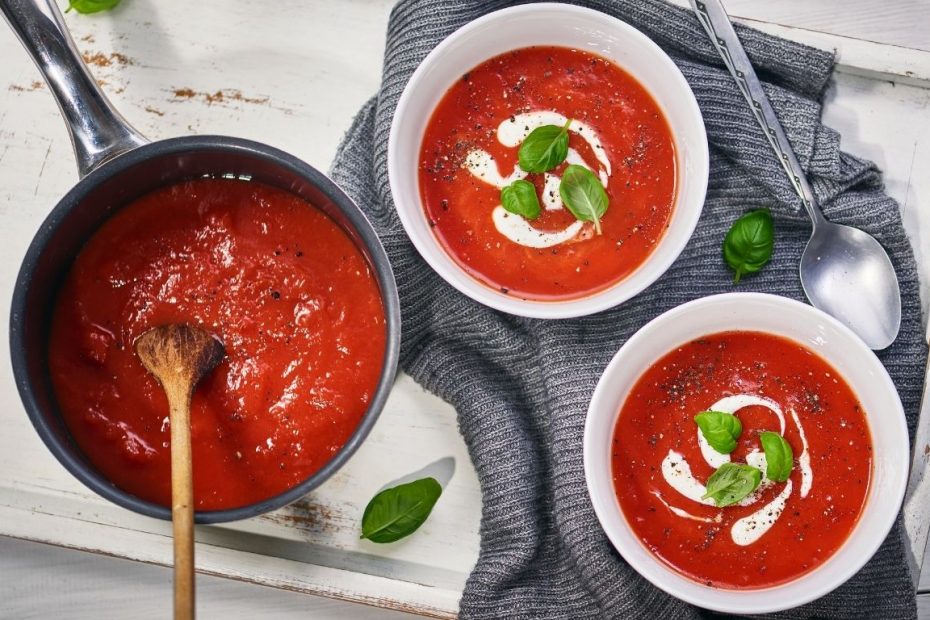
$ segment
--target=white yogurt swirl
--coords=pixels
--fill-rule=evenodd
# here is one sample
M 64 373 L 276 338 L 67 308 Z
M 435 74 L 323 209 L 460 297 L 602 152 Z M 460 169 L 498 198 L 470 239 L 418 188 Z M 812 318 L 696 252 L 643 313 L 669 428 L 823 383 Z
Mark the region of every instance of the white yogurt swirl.
M 534 228 L 525 218 L 507 211 L 501 206 L 496 206 L 492 213 L 493 222 L 498 231 L 512 241 L 524 246 L 534 248 L 545 248 L 560 244 L 575 238 L 583 228 L 583 222 L 576 221 L 560 231 L 548 232 Z
M 510 213 L 498 205 L 492 212 L 492 220 L 498 232 L 512 242 L 531 248 L 546 248 L 579 238 L 584 226 L 579 220 L 561 230 L 551 231 L 538 230 L 522 216 Z M 544 125 L 564 126 L 570 119 L 554 111 L 537 111 L 512 116 L 499 124 L 496 134 L 498 140 L 503 146 L 517 148 L 533 130 Z M 500 189 L 518 180 L 526 178 L 527 174 L 517 165 L 506 177 L 501 173 L 496 160 L 489 152 L 476 148 L 468 153 L 463 165 L 475 178 Z M 592 168 L 575 149 L 569 147 L 566 163 L 584 166 L 597 174 L 602 184 L 606 187 L 611 173 L 611 166 L 597 132 L 590 126 L 580 121 L 572 120 L 567 129 L 576 134 L 589 145 L 599 165 L 597 169 Z M 556 211 L 564 208 L 559 190 L 560 176 L 545 172 L 543 193 L 541 203 L 546 211 Z
M 746 546 L 755 543 L 775 524 L 782 514 L 794 487 L 789 479 L 780 493 L 763 507 L 733 524 L 730 531 L 731 538 L 736 545 Z M 713 499 L 702 499 L 706 492 L 706 486 L 694 477 L 690 466 L 681 453 L 670 449 L 661 466 L 662 476 L 668 485 L 686 499 L 705 505 L 715 506 Z M 707 409 L 713 411 L 734 414 L 740 409 L 750 406 L 763 406 L 776 416 L 779 422 L 779 434 L 785 436 L 786 420 L 780 405 L 771 399 L 753 394 L 737 394 L 720 399 Z M 807 439 L 796 411 L 790 408 L 791 418 L 801 437 L 803 450 L 798 460 L 801 477 L 800 498 L 806 497 L 812 488 L 813 478 Z M 748 506 L 758 502 L 764 491 L 776 483 L 766 477 L 767 463 L 763 452 L 755 449 L 746 455 L 746 463 L 762 472 L 762 481 L 756 491 L 737 503 L 741 506 Z M 700 429 L 696 427 L 696 437 L 704 460 L 715 469 L 731 460 L 729 454 L 721 454 L 710 446 Z M 669 503 L 657 493 L 654 494 L 676 516 L 693 520 L 705 520 Z

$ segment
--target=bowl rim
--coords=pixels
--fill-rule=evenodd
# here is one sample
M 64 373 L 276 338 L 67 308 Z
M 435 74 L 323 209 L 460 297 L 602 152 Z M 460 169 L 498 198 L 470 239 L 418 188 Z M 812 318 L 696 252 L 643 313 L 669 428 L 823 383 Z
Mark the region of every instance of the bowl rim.
M 898 516 L 905 494 L 910 464 L 910 445 L 905 414 L 896 388 L 886 369 L 876 355 L 853 331 L 831 316 L 811 306 L 793 299 L 773 294 L 736 292 L 711 295 L 695 299 L 664 312 L 637 330 L 616 352 L 600 376 L 587 410 L 583 438 L 583 463 L 586 487 L 599 524 L 615 549 L 633 569 L 659 589 L 688 603 L 722 613 L 759 614 L 782 611 L 800 606 L 824 596 L 849 580 L 872 558 L 889 534 Z M 600 403 L 606 399 L 614 401 L 618 393 L 605 382 L 624 362 L 629 351 L 648 347 L 650 334 L 668 322 L 676 320 L 683 315 L 717 304 L 738 303 L 742 301 L 764 301 L 795 309 L 828 324 L 839 333 L 846 345 L 851 347 L 850 355 L 862 355 L 868 360 L 867 364 L 878 371 L 875 379 L 890 397 L 892 433 L 898 437 L 904 448 L 881 458 L 894 463 L 888 468 L 901 473 L 891 492 L 895 499 L 893 503 L 873 504 L 868 496 L 863 508 L 847 539 L 817 568 L 785 583 L 767 587 L 743 590 L 706 586 L 684 575 L 660 560 L 641 543 L 617 502 L 615 491 L 611 495 L 614 501 L 597 496 L 595 490 L 605 478 L 613 479 L 610 471 L 602 471 L 594 465 L 594 451 L 602 449 L 602 438 L 594 437 L 596 410 L 606 410 Z M 748 599 L 754 593 L 775 591 L 792 587 L 796 588 L 810 576 L 816 574 L 828 564 L 856 534 L 864 516 L 870 510 L 878 511 L 878 522 L 865 545 L 865 550 L 853 561 L 834 568 L 834 574 L 825 583 L 785 598 L 784 602 L 764 606 Z M 733 595 L 732 601 L 724 602 L 683 591 L 675 580 L 690 582 L 715 597 Z M 617 517 L 635 542 L 627 543 L 608 523 L 608 517 Z M 631 544 L 637 544 L 646 551 L 647 560 L 641 563 L 637 557 L 626 552 Z M 768 332 L 789 339 L 810 349 L 799 337 L 773 330 Z M 669 351 L 663 350 L 650 355 L 651 365 Z M 696 331 L 681 343 L 708 333 L 718 333 L 722 330 L 710 332 Z M 820 351 L 814 352 L 832 366 L 834 361 Z M 644 570 L 642 565 L 647 563 L 662 570 Z M 844 375 L 844 379 L 856 394 L 856 386 Z M 867 422 L 871 428 L 875 421 L 867 411 Z M 873 453 L 873 484 L 875 463 L 879 458 Z M 640 368 L 637 377 L 646 369 Z M 613 420 L 611 432 L 617 423 Z
M 408 237 L 426 263 L 450 285 L 466 296 L 486 306 L 518 316 L 547 319 L 571 318 L 590 315 L 620 305 L 649 287 L 668 270 L 690 241 L 703 209 L 709 177 L 709 150 L 703 117 L 692 90 L 680 70 L 668 54 L 646 34 L 626 22 L 600 11 L 580 6 L 555 2 L 543 2 L 512 6 L 485 14 L 455 30 L 430 51 L 417 67 L 404 87 L 394 111 L 389 134 L 387 153 L 388 177 L 396 212 Z M 615 283 L 587 295 L 560 300 L 532 300 L 504 294 L 471 275 L 452 258 L 433 233 L 420 234 L 415 224 L 418 218 L 425 223 L 426 217 L 417 186 L 414 190 L 418 197 L 415 205 L 407 205 L 397 197 L 407 163 L 399 160 L 399 136 L 408 116 L 407 109 L 416 98 L 422 97 L 420 85 L 427 77 L 433 66 L 444 63 L 447 51 L 462 39 L 490 24 L 524 14 L 544 12 L 556 14 L 580 16 L 600 23 L 603 28 L 652 51 L 660 68 L 667 72 L 669 81 L 680 91 L 689 117 L 687 124 L 695 131 L 693 139 L 701 148 L 688 151 L 696 164 L 687 171 L 697 179 L 693 194 L 694 205 L 685 204 L 680 179 L 676 186 L 675 204 L 669 222 L 677 218 L 682 222 L 681 239 L 671 246 L 667 230 L 650 254 L 630 273 Z M 672 133 L 676 146 L 676 168 L 682 176 L 681 141 Z M 641 84 L 650 95 L 668 120 L 668 112 L 645 85 Z M 418 129 L 418 151 L 429 118 Z M 655 272 L 644 277 L 640 275 L 647 268 Z M 629 70 L 608 57 L 624 70 Z M 462 67 L 463 73 L 472 67 Z
M 315 473 L 281 493 L 257 502 L 234 508 L 215 510 L 196 510 L 194 517 L 196 523 L 208 524 L 247 519 L 281 507 L 301 498 L 324 482 L 345 464 L 363 442 L 379 417 L 395 381 L 399 359 L 401 330 L 400 304 L 393 271 L 385 250 L 367 217 L 353 200 L 330 178 L 309 164 L 286 152 L 262 143 L 235 137 L 205 135 L 171 138 L 145 144 L 108 161 L 80 180 L 54 207 L 38 229 L 25 254 L 16 279 L 10 312 L 9 333 L 12 370 L 19 395 L 33 426 L 49 450 L 66 469 L 88 488 L 115 504 L 141 514 L 171 521 L 171 508 L 145 500 L 117 487 L 88 461 L 67 430 L 67 424 L 62 421 L 66 436 L 59 435 L 46 418 L 30 379 L 26 336 L 23 329 L 26 313 L 30 311 L 29 292 L 33 284 L 33 272 L 59 226 L 76 205 L 97 186 L 152 158 L 167 155 L 180 155 L 194 151 L 224 152 L 254 157 L 284 168 L 305 180 L 326 197 L 351 224 L 370 259 L 379 287 L 385 315 L 385 349 L 378 383 L 367 408 L 355 429 L 341 449 Z M 51 402 L 51 415 L 61 416 L 57 402 Z

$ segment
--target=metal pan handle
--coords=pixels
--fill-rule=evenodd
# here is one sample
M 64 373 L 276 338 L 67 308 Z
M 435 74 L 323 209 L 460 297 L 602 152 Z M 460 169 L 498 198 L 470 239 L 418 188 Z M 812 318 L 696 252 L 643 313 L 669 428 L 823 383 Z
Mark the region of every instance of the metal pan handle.
M 101 90 L 85 64 L 64 24 L 62 15 L 53 0 L 0 0 L 0 10 L 36 64 L 56 99 L 69 130 L 80 176 L 84 177 L 106 161 L 146 143 L 146 139 L 117 112 Z

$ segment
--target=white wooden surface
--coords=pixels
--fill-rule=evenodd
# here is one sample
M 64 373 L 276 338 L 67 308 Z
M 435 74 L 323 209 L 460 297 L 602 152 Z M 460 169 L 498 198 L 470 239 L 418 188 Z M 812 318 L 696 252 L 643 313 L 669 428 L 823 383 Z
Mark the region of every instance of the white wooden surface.
M 70 620 L 136 619 L 141 620 L 171 617 L 171 572 L 166 568 L 78 551 L 63 551 L 56 547 L 0 537 L 0 556 L 3 560 L 4 585 L 0 602 L 0 617 L 20 620 L 56 618 Z M 409 614 L 245 583 L 209 576 L 198 576 L 196 589 L 199 618 L 267 618 L 277 620 L 411 620 L 418 617 Z
M 878 80 L 889 79 L 902 83 L 925 85 L 930 79 L 930 52 L 926 44 L 926 35 L 916 24 L 926 24 L 930 18 L 930 3 L 925 0 L 885 0 L 881 2 L 866 0 L 785 0 L 769 3 L 758 0 L 730 0 L 725 3 L 731 16 L 739 21 L 773 35 L 795 40 L 822 49 L 833 49 L 837 54 L 837 72 L 864 75 Z M 683 7 L 689 7 L 689 0 L 669 0 Z
M 228 133 L 271 143 L 325 170 L 354 111 L 377 89 L 389 0 L 277 1 L 272 9 L 241 0 L 202 0 L 198 2 L 127 2 L 113 14 L 66 17 L 96 76 L 127 118 L 152 138 L 197 133 Z M 445 615 L 455 611 L 460 590 L 477 554 L 480 494 L 451 409 L 402 377 L 373 435 L 343 471 L 301 503 L 259 520 L 199 529 L 198 565 L 204 572 L 360 602 Z M 828 98 L 825 120 L 844 134 L 844 148 L 874 160 L 885 170 L 889 192 L 900 201 L 921 260 L 930 267 L 930 258 L 920 251 L 930 236 L 930 91 L 919 84 L 930 75 L 927 0 L 779 0 L 729 0 L 730 12 L 768 30 L 837 49 L 848 62 Z M 50 457 L 26 419 L 14 388 L 7 354 L 0 363 L 0 534 L 163 564 L 170 561 L 169 529 L 163 524 L 116 508 L 88 493 Z M 0 219 L 0 299 L 9 299 L 20 257 L 46 212 L 77 178 L 58 110 L 13 36 L 0 27 Z M 163 569 L 24 543 L 0 539 L 0 617 L 123 617 L 112 601 L 133 598 L 158 617 L 160 595 L 167 601 L 169 573 Z M 357 541 L 357 521 L 366 500 L 385 483 L 450 455 L 457 468 L 430 521 L 414 536 L 398 545 L 379 547 Z M 205 616 L 252 617 L 268 610 L 303 609 L 316 617 L 373 617 L 368 608 L 261 588 L 205 578 L 201 579 Z M 8 303 L 0 303 L 0 326 L 8 321 Z M 79 584 L 72 588 L 49 588 L 62 581 Z M 883 73 L 897 83 L 873 79 Z
M 926 0 L 892 0 L 876 1 L 854 0 L 779 0 L 775 2 L 760 0 L 725 0 L 728 11 L 735 16 L 750 18 L 754 20 L 827 33 L 840 36 L 908 48 L 913 48 L 930 51 L 930 31 L 925 26 L 930 23 L 930 3 Z

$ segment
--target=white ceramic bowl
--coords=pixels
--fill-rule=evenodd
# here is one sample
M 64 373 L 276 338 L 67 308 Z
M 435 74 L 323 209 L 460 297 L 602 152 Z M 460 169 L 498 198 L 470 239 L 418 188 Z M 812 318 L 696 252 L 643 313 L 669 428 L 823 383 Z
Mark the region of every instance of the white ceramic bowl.
M 893 525 L 904 497 L 909 465 L 909 441 L 903 409 L 893 383 L 874 353 L 849 329 L 830 316 L 810 306 L 786 298 L 763 294 L 733 293 L 702 298 L 670 310 L 644 326 L 623 345 L 607 367 L 596 388 L 587 415 L 584 437 L 584 465 L 587 485 L 596 514 L 608 537 L 627 562 L 657 587 L 689 603 L 720 612 L 747 614 L 774 612 L 798 606 L 825 595 L 853 576 L 875 553 Z M 791 582 L 771 588 L 738 591 L 708 587 L 680 575 L 652 554 L 631 530 L 621 510 L 612 482 L 611 443 L 618 414 L 629 392 L 644 371 L 667 352 L 701 336 L 731 330 L 752 330 L 775 334 L 796 341 L 820 355 L 844 377 L 862 404 L 870 427 L 873 445 L 873 474 L 864 510 L 849 538 L 834 555 L 815 570 Z
M 693 233 L 703 206 L 708 176 L 709 157 L 704 123 L 692 91 L 671 59 L 644 34 L 625 23 L 600 12 L 566 4 L 545 3 L 523 5 L 494 12 L 469 23 L 441 42 L 417 68 L 401 96 L 393 119 L 388 146 L 388 167 L 390 184 L 398 215 L 410 239 L 428 264 L 451 285 L 478 302 L 512 314 L 540 318 L 565 318 L 590 314 L 610 308 L 636 295 L 663 274 L 678 256 Z M 429 228 L 420 198 L 417 161 L 426 125 L 442 97 L 462 74 L 488 59 L 511 50 L 540 45 L 567 47 L 589 51 L 611 60 L 636 78 L 656 100 L 670 126 L 675 141 L 678 176 L 677 196 L 668 229 L 649 258 L 634 272 L 616 285 L 590 296 L 564 301 L 526 301 L 496 291 L 470 276 L 446 252 Z

